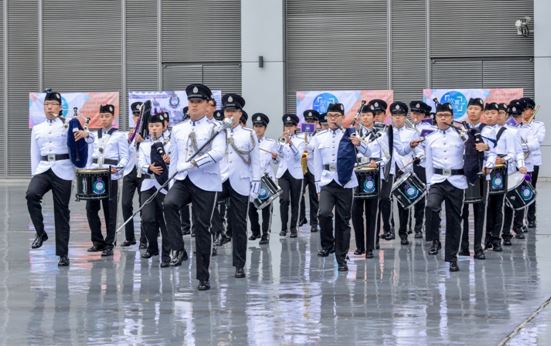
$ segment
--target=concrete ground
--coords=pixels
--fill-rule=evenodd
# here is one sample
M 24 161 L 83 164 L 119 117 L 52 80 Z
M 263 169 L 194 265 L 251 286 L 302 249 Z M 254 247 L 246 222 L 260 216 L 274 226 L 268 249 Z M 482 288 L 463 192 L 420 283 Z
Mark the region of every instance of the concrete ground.
M 198 292 L 192 248 L 194 241 L 189 235 L 184 238 L 191 258 L 180 268 L 159 269 L 159 258 L 142 260 L 136 247 L 128 249 L 117 248 L 113 258 L 103 259 L 97 254 L 86 253 L 90 237 L 83 202 L 71 202 L 71 219 L 70 268 L 58 268 L 54 245 L 52 201 L 49 193 L 45 199 L 44 213 L 50 239 L 40 249 L 30 250 L 34 232 L 27 213 L 25 197 L 26 182 L 0 182 L 0 345 L 46 344 L 230 344 L 273 345 L 277 344 L 368 345 L 495 345 L 505 340 L 511 345 L 549 345 L 551 341 L 551 307 L 542 306 L 551 295 L 551 208 L 551 184 L 543 182 L 539 188 L 538 207 L 538 228 L 529 232 L 526 240 L 514 240 L 514 244 L 500 253 L 488 251 L 486 261 L 476 261 L 472 258 L 459 258 L 460 272 L 450 273 L 441 253 L 437 256 L 427 255 L 428 243 L 415 238 L 410 246 L 401 246 L 398 240 L 381 242 L 381 249 L 372 260 L 354 256 L 354 240 L 351 241 L 349 273 L 338 273 L 334 257 L 321 258 L 316 255 L 320 247 L 319 233 L 310 233 L 308 226 L 302 229 L 297 239 L 279 239 L 279 213 L 275 211 L 270 246 L 259 246 L 257 241 L 248 241 L 246 279 L 235 279 L 231 259 L 231 244 L 224 246 L 211 263 L 211 291 Z

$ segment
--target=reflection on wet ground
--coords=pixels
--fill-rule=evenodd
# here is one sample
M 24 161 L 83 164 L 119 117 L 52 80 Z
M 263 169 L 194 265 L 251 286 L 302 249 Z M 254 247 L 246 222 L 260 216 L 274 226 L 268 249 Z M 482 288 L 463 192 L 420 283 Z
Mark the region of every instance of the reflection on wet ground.
M 117 249 L 112 260 L 85 252 L 90 243 L 83 203 L 71 202 L 71 268 L 58 269 L 54 249 L 51 195 L 47 195 L 44 211 L 50 238 L 41 249 L 30 251 L 30 244 L 34 236 L 24 201 L 25 183 L 5 183 L 0 186 L 0 343 L 8 345 L 27 344 L 263 344 L 362 344 L 379 345 L 466 344 L 495 345 L 537 309 L 551 294 L 551 233 L 549 227 L 551 215 L 543 213 L 545 203 L 550 201 L 551 184 L 542 184 L 540 189 L 539 229 L 527 233 L 527 240 L 517 240 L 501 253 L 488 252 L 486 261 L 475 261 L 472 257 L 459 260 L 461 272 L 451 274 L 441 258 L 427 255 L 428 245 L 417 238 L 410 246 L 401 247 L 398 240 L 382 243 L 382 248 L 371 261 L 351 255 L 350 271 L 344 274 L 337 272 L 335 258 L 320 258 L 316 254 L 319 249 L 319 234 L 303 229 L 297 239 L 280 239 L 278 217 L 276 213 L 269 247 L 260 247 L 257 242 L 248 242 L 247 279 L 235 279 L 231 259 L 231 246 L 227 244 L 211 262 L 211 291 L 197 292 L 193 257 L 180 268 L 159 269 L 159 259 L 142 260 L 135 249 Z M 551 308 L 546 308 L 511 339 L 511 345 L 544 344 L 551 340 Z M 185 236 L 187 250 L 194 244 L 192 238 Z

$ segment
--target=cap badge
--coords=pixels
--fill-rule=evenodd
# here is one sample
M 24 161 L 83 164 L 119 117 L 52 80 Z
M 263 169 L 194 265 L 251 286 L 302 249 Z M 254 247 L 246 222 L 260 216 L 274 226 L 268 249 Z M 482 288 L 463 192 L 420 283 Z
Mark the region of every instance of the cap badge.
M 193 93 L 198 93 L 199 90 L 198 89 L 196 85 L 193 89 Z
M 233 102 L 233 97 L 231 96 L 228 97 L 228 102 Z

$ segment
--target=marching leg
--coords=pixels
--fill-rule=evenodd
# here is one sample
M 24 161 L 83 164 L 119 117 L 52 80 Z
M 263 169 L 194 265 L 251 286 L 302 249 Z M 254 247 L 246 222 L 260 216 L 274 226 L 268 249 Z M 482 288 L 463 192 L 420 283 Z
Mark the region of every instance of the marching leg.
M 41 204 L 44 194 L 48 192 L 52 187 L 47 173 L 44 173 L 33 176 L 29 185 L 26 193 L 27 205 L 30 216 L 36 232 L 36 237 L 32 244 L 32 249 L 41 248 L 43 241 L 49 239 L 45 231 L 43 220 L 42 208 Z
M 54 205 L 54 216 L 56 240 L 56 255 L 62 257 L 68 256 L 68 249 L 70 233 L 70 227 L 69 223 L 70 219 L 69 201 L 70 201 L 72 182 L 67 180 L 64 180 L 52 174 L 52 190 Z

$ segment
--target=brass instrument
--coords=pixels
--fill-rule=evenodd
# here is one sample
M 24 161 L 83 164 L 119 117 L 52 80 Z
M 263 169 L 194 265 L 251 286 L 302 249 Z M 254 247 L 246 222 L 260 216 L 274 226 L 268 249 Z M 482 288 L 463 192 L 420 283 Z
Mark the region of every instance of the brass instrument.
M 307 166 L 308 158 L 308 151 L 306 147 L 302 154 L 301 159 L 301 164 L 303 175 L 307 175 L 306 174 L 308 171 L 308 164 Z M 308 136 L 307 132 L 304 132 L 304 141 L 307 146 L 308 143 Z

